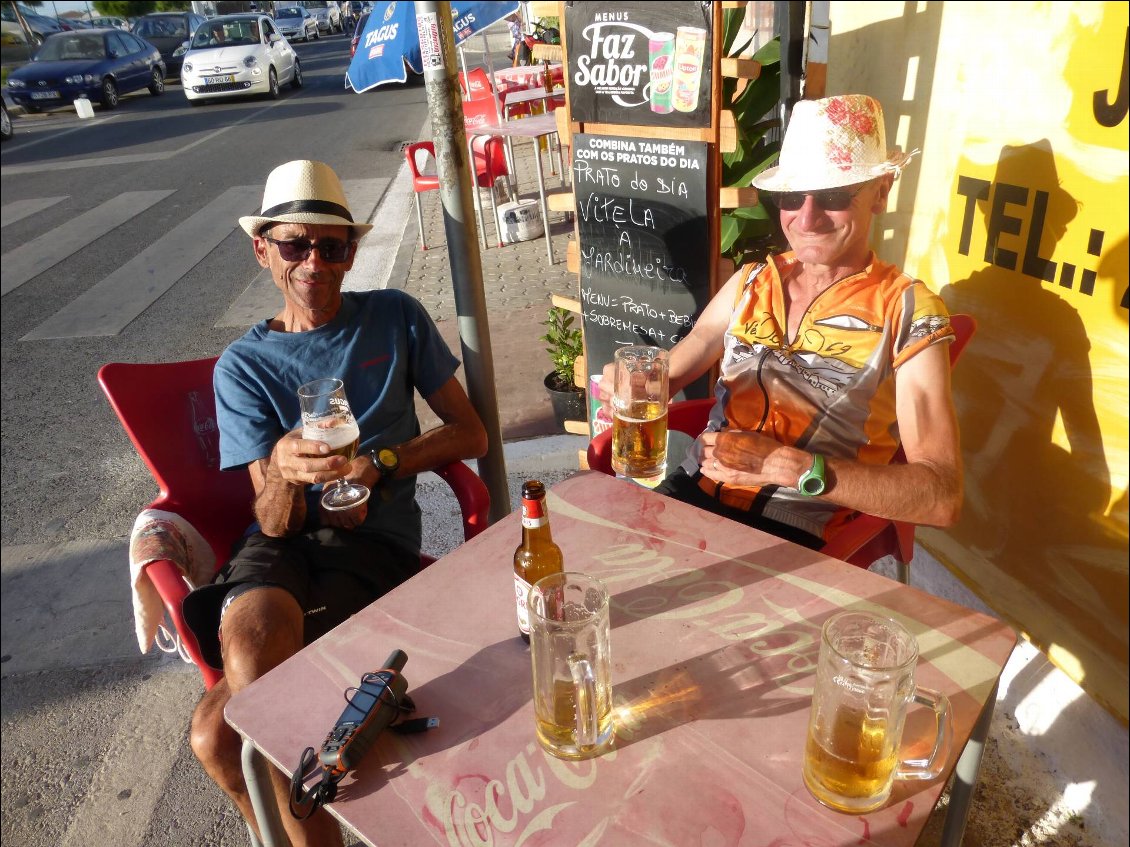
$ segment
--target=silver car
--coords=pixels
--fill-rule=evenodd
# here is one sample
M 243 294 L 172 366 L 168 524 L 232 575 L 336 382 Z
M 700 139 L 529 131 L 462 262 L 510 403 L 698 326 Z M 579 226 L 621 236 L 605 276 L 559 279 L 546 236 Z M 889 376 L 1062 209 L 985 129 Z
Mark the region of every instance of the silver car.
M 317 21 L 306 8 L 299 6 L 277 8 L 274 18 L 280 32 L 289 42 L 300 41 L 305 42 L 319 37 L 319 26 Z
M 343 31 L 343 26 L 340 9 L 335 0 L 304 0 L 304 5 L 316 20 L 320 31 L 330 33 Z

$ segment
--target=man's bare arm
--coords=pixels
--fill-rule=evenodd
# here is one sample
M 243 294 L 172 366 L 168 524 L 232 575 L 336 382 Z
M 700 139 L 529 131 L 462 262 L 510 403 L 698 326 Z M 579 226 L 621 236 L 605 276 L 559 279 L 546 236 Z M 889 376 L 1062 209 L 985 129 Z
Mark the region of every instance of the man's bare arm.
M 255 495 L 254 512 L 263 533 L 268 536 L 282 537 L 297 533 L 307 519 L 304 492 L 306 485 L 326 482 L 340 477 L 348 462 L 341 456 L 323 456 L 330 448 L 324 442 L 302 439 L 300 429 L 289 433 L 277 442 L 269 457 L 257 460 L 248 466 Z

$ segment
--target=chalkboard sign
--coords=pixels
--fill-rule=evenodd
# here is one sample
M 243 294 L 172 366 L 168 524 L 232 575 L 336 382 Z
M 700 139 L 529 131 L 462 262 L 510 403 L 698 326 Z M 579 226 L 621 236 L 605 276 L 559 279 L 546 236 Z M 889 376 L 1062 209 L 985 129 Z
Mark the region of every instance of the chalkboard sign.
M 710 245 L 707 214 L 707 145 L 703 143 L 580 133 L 574 135 L 573 178 L 580 251 L 580 284 L 586 357 L 591 374 L 597 374 L 619 346 L 643 343 L 669 349 L 691 329 L 710 297 Z M 685 397 L 706 397 L 707 385 L 705 378 L 683 392 Z
M 709 127 L 711 123 L 712 49 L 712 15 L 710 2 L 567 2 L 565 16 L 571 120 L 662 127 Z

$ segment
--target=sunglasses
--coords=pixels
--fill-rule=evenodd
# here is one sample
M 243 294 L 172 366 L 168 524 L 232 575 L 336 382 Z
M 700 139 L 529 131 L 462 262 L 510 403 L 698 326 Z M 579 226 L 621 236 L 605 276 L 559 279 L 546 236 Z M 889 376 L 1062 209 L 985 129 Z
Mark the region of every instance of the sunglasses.
M 282 259 L 288 262 L 302 262 L 307 260 L 313 251 L 316 249 L 322 260 L 328 263 L 343 263 L 349 260 L 354 243 L 337 239 L 321 239 L 317 242 L 313 242 L 308 239 L 303 238 L 291 240 L 278 240 L 265 236 L 261 236 L 264 240 L 276 246 Z
M 845 188 L 811 192 L 789 192 L 773 194 L 771 200 L 780 210 L 792 212 L 800 210 L 804 204 L 806 197 L 811 197 L 816 205 L 824 211 L 836 212 L 845 210 L 849 208 L 855 196 L 866 186 L 866 182 L 853 190 Z

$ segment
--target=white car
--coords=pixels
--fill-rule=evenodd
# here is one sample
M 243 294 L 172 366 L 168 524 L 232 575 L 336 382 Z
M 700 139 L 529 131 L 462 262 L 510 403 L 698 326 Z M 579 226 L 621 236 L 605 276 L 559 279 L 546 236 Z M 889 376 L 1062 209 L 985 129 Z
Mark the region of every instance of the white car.
M 294 89 L 301 88 L 303 81 L 299 59 L 288 41 L 283 37 L 270 17 L 256 14 L 236 14 L 212 18 L 198 28 L 183 59 L 181 74 L 182 89 L 191 105 L 198 105 L 208 100 L 253 94 L 265 94 L 273 99 L 279 97 L 281 85 L 289 83 Z
M 316 20 L 307 9 L 301 6 L 276 8 L 274 15 L 274 20 L 281 33 L 290 41 L 303 41 L 316 40 L 319 36 L 319 28 Z

